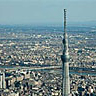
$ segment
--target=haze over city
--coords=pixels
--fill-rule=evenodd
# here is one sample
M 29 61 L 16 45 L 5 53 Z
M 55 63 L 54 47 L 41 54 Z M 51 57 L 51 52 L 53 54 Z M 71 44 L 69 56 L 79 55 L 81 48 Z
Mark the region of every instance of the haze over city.
M 67 8 L 68 12 L 67 11 L 68 17 L 67 15 L 68 21 L 69 22 L 81 22 L 92 21 L 96 21 L 96 11 L 95 13 L 96 5 L 96 0 L 66 0 L 0 0 L 0 13 L 1 11 L 0 20 L 0 24 L 47 24 L 53 23 L 62 24 L 63 14 L 63 9 L 66 8 Z

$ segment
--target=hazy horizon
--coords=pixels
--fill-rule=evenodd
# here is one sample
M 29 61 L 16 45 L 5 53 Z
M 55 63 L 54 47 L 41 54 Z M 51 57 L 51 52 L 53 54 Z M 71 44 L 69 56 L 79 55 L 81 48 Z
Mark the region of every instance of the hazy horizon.
M 53 24 L 51 23 L 58 24 L 62 24 L 63 22 L 63 9 L 66 8 L 67 10 L 67 21 L 70 22 L 83 22 L 96 21 L 96 15 L 95 11 L 96 7 L 96 0 L 65 0 L 67 1 L 61 0 L 0 0 L 0 13 L 1 11 L 0 20 L 0 24 Z

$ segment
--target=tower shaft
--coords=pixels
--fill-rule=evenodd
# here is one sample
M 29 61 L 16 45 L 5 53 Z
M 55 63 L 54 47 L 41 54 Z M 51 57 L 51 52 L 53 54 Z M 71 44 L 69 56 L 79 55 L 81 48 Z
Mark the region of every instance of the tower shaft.
M 67 32 L 66 29 L 66 9 L 64 9 L 64 34 L 63 43 L 64 47 L 63 54 L 61 57 L 63 65 L 62 63 L 62 96 L 69 96 L 70 94 L 70 86 L 69 73 L 69 62 L 68 64 L 69 59 L 68 46 Z

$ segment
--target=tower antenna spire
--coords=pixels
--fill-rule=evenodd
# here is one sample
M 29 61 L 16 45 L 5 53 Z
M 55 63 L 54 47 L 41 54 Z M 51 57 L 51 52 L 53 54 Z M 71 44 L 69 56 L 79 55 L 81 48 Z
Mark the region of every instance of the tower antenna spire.
M 63 44 L 64 48 L 63 51 L 63 55 L 61 55 L 61 59 L 63 64 L 62 65 L 62 96 L 70 96 L 70 86 L 69 73 L 69 62 L 68 64 L 69 59 L 68 46 L 67 32 L 66 27 L 66 9 L 64 9 L 64 33 Z
M 66 9 L 64 9 L 64 33 L 66 33 Z

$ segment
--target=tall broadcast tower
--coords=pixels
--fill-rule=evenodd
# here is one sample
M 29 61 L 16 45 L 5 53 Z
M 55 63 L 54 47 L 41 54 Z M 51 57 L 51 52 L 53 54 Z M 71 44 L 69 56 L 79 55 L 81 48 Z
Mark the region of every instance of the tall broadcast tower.
M 66 9 L 64 9 L 64 36 L 63 43 L 64 47 L 63 54 L 61 57 L 63 65 L 62 63 L 62 96 L 70 96 L 70 86 L 69 73 L 69 62 L 68 64 L 69 59 L 68 46 L 67 32 L 66 29 Z

